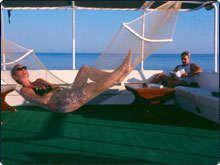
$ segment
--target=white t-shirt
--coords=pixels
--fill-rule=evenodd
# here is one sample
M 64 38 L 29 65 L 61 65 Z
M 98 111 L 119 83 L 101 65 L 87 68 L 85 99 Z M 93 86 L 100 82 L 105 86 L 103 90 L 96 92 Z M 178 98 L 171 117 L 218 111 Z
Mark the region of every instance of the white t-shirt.
M 190 74 L 191 72 L 190 68 L 191 64 L 191 63 L 185 66 L 181 65 L 178 65 L 178 70 L 177 72 L 171 71 L 164 71 L 163 74 L 168 77 L 170 77 L 172 73 L 173 74 L 174 74 L 177 79 L 185 81 L 189 86 L 190 82 L 191 84 L 193 80 L 192 81 L 192 77 L 184 77 L 180 76 L 184 73 L 186 73 Z
M 191 63 L 185 66 L 181 65 L 178 65 L 178 70 L 180 70 L 184 69 L 186 71 L 184 72 L 190 74 L 191 72 L 191 68 L 190 70 Z M 192 77 L 182 77 L 184 76 L 180 77 L 180 81 L 181 80 L 185 81 L 188 85 L 191 83 L 192 83 Z

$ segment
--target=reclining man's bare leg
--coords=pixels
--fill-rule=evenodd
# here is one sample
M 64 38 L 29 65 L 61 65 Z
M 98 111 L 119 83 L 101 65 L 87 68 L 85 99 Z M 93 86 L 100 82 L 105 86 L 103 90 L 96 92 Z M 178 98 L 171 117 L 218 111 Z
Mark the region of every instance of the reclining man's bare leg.
M 159 83 L 161 81 L 168 81 L 169 79 L 170 78 L 166 76 L 162 73 L 160 73 L 156 75 L 150 83 L 155 84 Z
M 97 82 L 104 77 L 108 76 L 112 73 L 108 72 L 107 72 L 100 70 L 95 69 L 87 66 L 84 66 L 80 68 L 79 72 L 78 72 L 74 81 L 74 82 L 78 82 L 79 80 L 80 84 L 86 84 L 88 79 L 90 79 L 95 82 Z
M 101 70 L 99 70 L 86 66 L 82 66 L 84 67 L 80 68 L 79 72 L 78 72 L 74 81 L 78 83 L 74 83 L 78 86 L 77 84 L 79 83 L 78 80 L 79 82 L 80 80 L 80 85 L 82 85 L 86 84 L 88 79 L 90 79 L 95 82 L 97 82 L 106 77 L 110 76 L 111 73 L 110 72 L 106 72 Z M 121 83 L 126 76 L 127 75 L 122 75 L 124 76 L 119 77 L 117 81 L 115 82 L 120 83 Z M 129 50 L 128 54 L 132 55 L 131 54 L 131 50 Z M 74 89 L 74 84 L 73 87 Z
M 88 98 L 92 97 L 92 98 L 94 97 L 105 90 L 112 86 L 117 81 L 129 73 L 130 73 L 131 69 L 131 61 L 132 57 L 130 49 L 129 52 L 127 56 L 120 66 L 117 69 L 107 76 L 99 80 L 98 82 L 94 83 L 90 83 L 86 86 L 84 90 L 88 97 Z

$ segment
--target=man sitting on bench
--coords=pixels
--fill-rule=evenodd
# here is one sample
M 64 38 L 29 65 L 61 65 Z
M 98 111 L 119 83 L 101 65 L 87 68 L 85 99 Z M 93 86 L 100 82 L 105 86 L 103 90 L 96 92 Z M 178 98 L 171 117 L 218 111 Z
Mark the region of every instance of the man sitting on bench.
M 182 86 L 186 86 L 191 84 L 192 82 L 192 76 L 202 72 L 202 70 L 198 65 L 194 63 L 190 63 L 190 53 L 187 51 L 186 51 L 182 53 L 181 56 L 182 65 L 177 65 L 174 70 L 174 72 L 166 72 L 160 73 L 155 76 L 151 82 L 145 84 L 148 88 L 150 85 L 151 84 L 156 84 L 162 82 L 162 84 L 169 87 Z

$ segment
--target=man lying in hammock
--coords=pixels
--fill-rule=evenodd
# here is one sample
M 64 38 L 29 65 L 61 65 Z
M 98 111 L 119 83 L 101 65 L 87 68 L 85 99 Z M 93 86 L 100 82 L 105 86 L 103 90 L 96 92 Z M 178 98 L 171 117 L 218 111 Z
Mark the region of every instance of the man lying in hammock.
M 17 65 L 13 67 L 11 71 L 11 75 L 16 82 L 22 85 L 20 92 L 23 97 L 29 101 L 39 104 L 44 105 L 44 107 L 48 108 L 53 111 L 62 113 L 71 112 L 77 109 L 90 100 L 113 85 L 117 82 L 121 82 L 127 75 L 131 70 L 131 58 L 132 60 L 131 50 L 129 50 L 128 55 L 117 69 L 111 73 L 98 70 L 87 66 L 81 67 L 77 75 L 71 88 L 62 88 L 50 83 L 43 79 L 38 79 L 33 82 L 29 81 L 29 74 L 26 66 Z M 90 83 L 86 83 L 88 79 L 90 79 L 95 82 Z

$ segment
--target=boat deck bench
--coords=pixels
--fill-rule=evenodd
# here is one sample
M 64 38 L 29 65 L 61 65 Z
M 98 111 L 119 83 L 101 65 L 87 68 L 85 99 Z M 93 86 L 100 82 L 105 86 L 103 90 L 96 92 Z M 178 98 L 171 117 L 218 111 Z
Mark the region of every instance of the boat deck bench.
M 219 123 L 219 73 L 213 73 L 203 72 L 198 75 L 194 76 L 194 78 L 193 82 L 198 84 L 199 88 L 188 87 L 184 87 L 182 86 L 176 87 L 176 95 L 175 100 L 177 105 L 181 108 L 191 112 L 199 116 L 203 117 L 216 123 Z
M 1 110 L 11 111 L 16 112 L 16 109 L 9 105 L 5 100 L 5 98 L 7 95 L 8 94 L 13 91 L 14 91 L 14 88 L 8 85 L 1 85 Z
M 125 83 L 125 88 L 129 91 L 133 93 L 135 97 L 135 99 L 132 104 L 135 106 L 141 107 L 145 108 L 149 112 L 151 105 L 160 105 L 169 100 L 175 97 L 175 88 L 149 88 L 143 87 L 143 83 Z
M 197 115 L 208 119 L 213 121 L 217 123 L 219 123 L 219 97 L 212 94 L 212 91 L 210 90 L 200 88 L 196 88 L 179 86 L 179 87 L 176 88 L 176 102 L 178 106 L 191 112 Z

